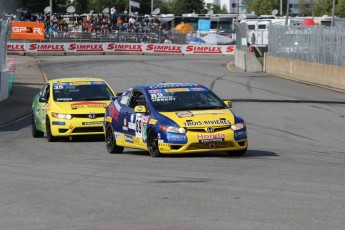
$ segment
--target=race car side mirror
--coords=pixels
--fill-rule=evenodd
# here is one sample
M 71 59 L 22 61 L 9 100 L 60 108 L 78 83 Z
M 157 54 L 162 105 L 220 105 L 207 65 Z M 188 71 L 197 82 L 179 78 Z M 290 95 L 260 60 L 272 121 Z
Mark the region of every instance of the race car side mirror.
M 137 113 L 146 113 L 147 111 L 145 106 L 143 105 L 139 105 L 134 107 L 134 112 Z
M 232 108 L 232 102 L 229 100 L 224 100 L 224 102 L 228 108 Z
M 43 103 L 47 103 L 47 99 L 44 97 L 40 97 L 39 100 L 39 102 Z
M 114 101 L 119 97 L 115 96 L 112 96 L 109 98 L 113 101 Z

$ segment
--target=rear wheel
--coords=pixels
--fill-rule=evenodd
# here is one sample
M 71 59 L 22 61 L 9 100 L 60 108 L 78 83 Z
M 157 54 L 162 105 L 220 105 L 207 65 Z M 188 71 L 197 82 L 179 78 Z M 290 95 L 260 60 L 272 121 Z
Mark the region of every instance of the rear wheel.
M 53 136 L 51 130 L 51 126 L 49 117 L 47 117 L 46 120 L 46 133 L 48 142 L 53 142 L 57 141 L 57 137 Z
M 235 157 L 239 157 L 245 154 L 247 150 L 247 147 L 246 149 L 234 151 L 229 151 L 227 152 L 229 156 Z
M 122 153 L 124 149 L 125 148 L 117 145 L 116 144 L 116 139 L 114 133 L 114 131 L 111 125 L 112 124 L 107 124 L 106 129 L 105 139 L 107 150 L 108 152 L 112 154 L 115 153 Z
M 153 157 L 160 157 L 161 155 L 161 154 L 159 150 L 157 134 L 154 129 L 150 129 L 147 136 L 147 142 L 149 154 Z
M 32 136 L 35 138 L 43 137 L 44 136 L 44 132 L 37 130 L 35 120 L 34 114 L 32 114 L 31 124 L 32 128 Z

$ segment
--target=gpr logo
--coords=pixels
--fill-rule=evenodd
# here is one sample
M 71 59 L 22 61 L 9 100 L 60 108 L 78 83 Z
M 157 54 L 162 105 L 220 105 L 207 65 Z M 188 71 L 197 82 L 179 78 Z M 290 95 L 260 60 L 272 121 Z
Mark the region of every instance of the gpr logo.
M 43 32 L 41 28 L 27 27 L 13 27 L 12 30 L 14 33 L 31 33 L 36 34 L 43 35 Z

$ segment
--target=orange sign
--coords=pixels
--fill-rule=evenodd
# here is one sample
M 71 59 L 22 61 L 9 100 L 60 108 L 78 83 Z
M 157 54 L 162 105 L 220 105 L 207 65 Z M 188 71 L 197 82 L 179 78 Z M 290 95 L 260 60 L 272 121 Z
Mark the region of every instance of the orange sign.
M 32 40 L 44 40 L 44 23 L 28 22 L 19 22 L 13 21 L 12 24 L 12 33 L 11 38 L 13 39 Z

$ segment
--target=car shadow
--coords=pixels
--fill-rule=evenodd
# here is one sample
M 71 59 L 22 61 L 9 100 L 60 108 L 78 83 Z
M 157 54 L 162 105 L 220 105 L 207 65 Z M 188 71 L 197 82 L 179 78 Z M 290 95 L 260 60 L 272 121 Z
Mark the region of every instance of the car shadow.
M 222 157 L 236 159 L 236 158 L 243 159 L 241 158 L 261 157 L 268 157 L 266 156 L 274 157 L 278 157 L 279 155 L 274 152 L 269 151 L 257 150 L 248 150 L 244 155 L 237 157 L 239 156 L 231 156 L 229 155 L 225 152 L 212 152 L 200 153 L 180 154 L 165 154 L 161 157 L 170 158 L 192 158 L 199 157 L 197 158 L 205 157 L 203 158 L 218 157 Z M 125 154 L 129 154 L 139 156 L 150 156 L 148 152 L 146 151 L 140 151 L 129 149 L 124 149 L 126 150 L 122 153 Z

